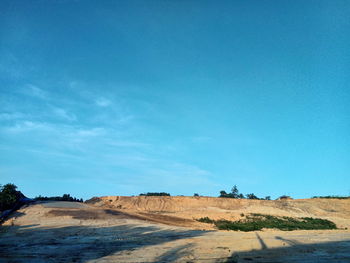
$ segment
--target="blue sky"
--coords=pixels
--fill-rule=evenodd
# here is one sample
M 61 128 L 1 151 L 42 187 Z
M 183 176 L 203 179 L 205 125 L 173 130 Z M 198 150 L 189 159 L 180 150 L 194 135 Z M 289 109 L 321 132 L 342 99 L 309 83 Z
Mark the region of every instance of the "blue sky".
M 80 198 L 107 195 L 136 195 L 143 192 L 164 191 L 176 195 L 204 195 L 217 196 L 220 190 L 230 190 L 235 183 L 241 192 L 274 197 L 287 194 L 297 198 L 331 194 L 350 195 L 350 1 L 344 1 L 58 1 L 0 1 L 0 180 L 2 184 L 10 182 L 15 183 L 27 196 L 71 194 Z

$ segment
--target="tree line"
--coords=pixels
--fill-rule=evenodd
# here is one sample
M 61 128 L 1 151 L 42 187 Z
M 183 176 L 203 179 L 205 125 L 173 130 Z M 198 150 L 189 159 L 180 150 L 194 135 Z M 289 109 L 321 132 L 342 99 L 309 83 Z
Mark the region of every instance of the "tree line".
M 17 206 L 22 202 L 28 202 L 22 200 L 47 201 L 60 201 L 79 202 L 83 202 L 83 199 L 70 196 L 70 194 L 64 194 L 61 196 L 54 196 L 50 197 L 44 196 L 39 195 L 33 199 L 29 199 L 24 196 L 20 191 L 17 191 L 17 186 L 13 184 L 9 183 L 4 185 L 0 185 L 0 212 L 11 209 L 16 206 Z M 263 198 L 260 198 L 253 193 L 246 194 L 240 193 L 236 185 L 234 185 L 228 194 L 225 190 L 221 190 L 219 197 L 222 198 L 247 199 L 260 200 L 271 200 L 271 196 L 267 196 Z M 165 192 L 148 192 L 139 194 L 139 196 L 170 196 L 170 194 Z M 342 199 L 349 199 L 350 196 L 336 196 L 315 196 L 311 198 L 319 198 Z M 288 196 L 284 194 L 277 199 L 292 199 Z M 199 197 L 200 195 L 196 192 L 193 197 Z
M 26 198 L 21 192 L 17 190 L 17 186 L 11 183 L 9 183 L 4 185 L 0 185 L 0 212 L 13 209 L 15 207 L 27 202 L 33 201 L 60 201 L 79 202 L 83 202 L 83 198 L 76 198 L 69 195 L 71 194 L 63 194 L 62 196 L 58 196 L 48 197 L 39 195 L 33 199 Z
M 219 197 L 224 198 L 244 199 L 248 199 L 263 200 L 271 200 L 271 197 L 269 196 L 264 197 L 266 198 L 261 198 L 257 197 L 254 193 L 247 194 L 245 195 L 241 193 L 239 193 L 239 191 L 236 185 L 234 185 L 230 193 L 228 193 L 225 191 L 224 190 L 220 191 L 220 193 Z
M 62 197 L 58 196 L 49 197 L 43 196 L 40 195 L 34 198 L 35 201 L 60 201 L 77 202 L 83 202 L 83 200 L 81 197 L 80 199 L 73 197 L 70 196 L 70 194 L 63 194 Z
M 140 196 L 170 196 L 170 195 L 169 193 L 161 192 L 150 192 L 146 193 L 142 193 L 138 195 Z

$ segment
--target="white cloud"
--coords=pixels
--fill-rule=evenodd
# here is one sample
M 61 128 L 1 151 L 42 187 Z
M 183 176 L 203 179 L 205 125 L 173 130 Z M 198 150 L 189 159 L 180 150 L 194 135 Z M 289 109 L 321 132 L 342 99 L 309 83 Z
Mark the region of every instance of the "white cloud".
M 20 121 L 22 122 L 17 122 L 15 125 L 8 127 L 5 128 L 5 131 L 12 133 L 18 133 L 36 130 L 44 130 L 46 131 L 51 129 L 51 127 L 49 124 L 45 123 L 29 121 Z
M 73 89 L 78 87 L 79 86 L 79 82 L 77 81 L 71 81 L 68 83 L 68 87 L 73 88 Z
M 180 192 L 185 193 L 191 191 L 194 189 L 209 189 L 217 185 L 212 179 L 212 173 L 199 167 L 182 163 L 163 160 L 157 160 L 155 161 L 143 166 L 136 162 L 137 167 L 135 171 L 139 170 L 140 176 L 136 176 L 130 179 L 130 184 L 136 184 L 147 185 L 147 189 L 142 189 L 142 191 L 157 191 L 161 189 L 165 191 L 169 191 L 176 188 L 181 189 Z M 135 163 L 134 161 L 133 167 L 135 167 Z M 186 182 L 185 186 L 182 182 Z
M 76 116 L 73 114 L 69 113 L 65 110 L 61 108 L 54 108 L 53 110 L 55 114 L 56 115 L 61 118 L 69 121 L 74 121 L 76 120 Z
M 133 118 L 134 120 L 134 116 L 132 115 L 124 115 L 126 116 L 121 116 L 118 121 L 119 124 L 125 124 L 132 120 Z
M 25 66 L 23 62 L 21 63 L 20 59 L 11 52 L 10 52 L 3 50 L 0 53 L 1 60 L 0 63 L 0 73 L 11 77 L 16 79 L 21 78 L 25 76 L 27 72 L 31 70 L 30 68 Z
M 14 125 L 2 128 L 5 132 L 16 133 L 27 132 L 31 131 L 44 132 L 48 133 L 50 136 L 54 136 L 59 135 L 61 138 L 64 137 L 69 140 L 78 140 L 85 139 L 89 137 L 94 137 L 101 136 L 106 134 L 106 130 L 104 128 L 98 127 L 84 129 L 71 125 L 64 125 L 42 122 L 38 122 L 26 120 L 24 121 L 17 121 Z
M 132 141 L 124 141 L 118 140 L 120 141 L 111 141 L 106 144 L 108 145 L 118 147 L 135 147 L 135 148 L 139 147 L 143 148 L 144 147 L 148 147 L 151 145 L 147 143 L 136 142 Z
M 97 106 L 102 107 L 107 107 L 111 105 L 111 101 L 103 97 L 99 98 L 98 98 L 95 102 Z
M 6 113 L 0 113 L 0 120 L 6 121 L 11 120 L 21 119 L 21 118 L 25 117 L 25 115 L 19 112 L 14 112 L 8 113 L 4 112 Z
M 106 131 L 105 130 L 104 128 L 93 128 L 91 129 L 83 129 L 77 130 L 74 134 L 75 136 L 82 137 L 94 137 L 104 135 Z
M 26 87 L 25 93 L 31 96 L 36 97 L 42 99 L 47 99 L 48 97 L 48 96 L 47 92 L 42 89 L 37 87 L 37 86 L 30 84 L 29 83 Z

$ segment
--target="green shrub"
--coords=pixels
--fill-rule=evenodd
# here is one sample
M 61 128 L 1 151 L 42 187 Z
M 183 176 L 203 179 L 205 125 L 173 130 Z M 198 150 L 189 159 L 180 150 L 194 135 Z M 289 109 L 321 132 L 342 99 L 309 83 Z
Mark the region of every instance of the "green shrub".
M 138 196 L 170 196 L 170 195 L 169 193 L 161 192 L 150 192 L 146 193 L 143 193 Z
M 259 198 L 253 193 L 249 194 L 246 195 L 247 199 L 252 199 L 259 200 Z
M 314 199 L 318 198 L 325 199 L 350 199 L 350 196 L 336 196 L 332 195 L 334 196 L 315 196 L 311 197 Z
M 208 217 L 205 217 L 197 219 L 197 221 L 205 223 L 215 223 L 215 220 L 213 220 Z
M 286 231 L 297 230 L 308 230 L 333 229 L 337 229 L 336 225 L 332 222 L 325 219 L 305 217 L 302 218 L 282 217 L 260 214 L 252 214 L 244 219 L 236 221 L 231 221 L 222 219 L 220 220 L 213 220 L 207 217 L 201 218 L 197 220 L 205 223 L 211 223 L 215 225 L 218 229 L 223 230 L 248 231 L 255 231 L 260 230 L 264 228 L 273 228 L 282 230 Z

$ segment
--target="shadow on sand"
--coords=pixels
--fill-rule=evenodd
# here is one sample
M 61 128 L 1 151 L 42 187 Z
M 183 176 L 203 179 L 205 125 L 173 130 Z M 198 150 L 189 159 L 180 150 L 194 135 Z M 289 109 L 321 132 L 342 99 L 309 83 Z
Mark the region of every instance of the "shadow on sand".
M 126 257 L 134 250 L 145 247 L 164 244 L 163 243 L 202 235 L 205 231 L 184 230 L 166 230 L 153 226 L 139 226 L 126 224 L 121 226 L 103 227 L 77 226 L 71 226 L 56 228 L 42 228 L 35 225 L 25 226 L 0 226 L 0 262 L 58 262 L 62 263 L 79 262 L 87 262 L 108 256 L 119 252 L 124 253 Z M 157 262 L 167 261 L 167 258 L 178 258 L 178 252 L 184 248 L 179 248 L 174 251 L 170 251 L 158 259 Z M 139 258 L 134 260 L 139 262 L 143 260 Z
M 81 263 L 94 262 L 106 257 L 118 253 L 129 262 L 150 262 L 149 255 L 144 255 L 137 250 L 151 248 L 154 253 L 153 262 L 226 262 L 245 263 L 249 262 L 272 263 L 350 263 L 350 240 L 335 242 L 330 242 L 311 244 L 304 244 L 299 241 L 278 236 L 273 237 L 280 242 L 281 247 L 269 247 L 257 231 L 256 237 L 262 249 L 245 252 L 236 252 L 224 258 L 208 258 L 208 255 L 198 254 L 195 248 L 195 244 L 182 242 L 165 246 L 161 250 L 156 247 L 168 242 L 201 236 L 209 231 L 188 230 L 184 229 L 176 230 L 162 228 L 155 225 L 143 225 L 126 224 L 115 226 L 91 226 L 87 225 L 43 228 L 36 224 L 21 226 L 0 226 L 0 263 L 25 263 L 40 263 L 55 262 L 64 263 L 77 262 Z M 80 215 L 70 214 L 68 215 L 83 221 L 88 218 L 98 219 L 100 215 L 87 214 L 80 211 Z M 124 214 L 104 212 L 121 219 L 125 216 Z M 16 212 L 12 217 L 20 217 L 25 213 Z M 230 251 L 235 251 L 235 247 L 230 247 Z
M 283 237 L 277 236 L 274 238 L 281 241 L 282 247 L 274 248 L 269 248 L 261 237 L 256 233 L 257 238 L 261 245 L 261 250 L 254 250 L 246 252 L 241 252 L 233 253 L 231 257 L 225 261 L 220 262 L 235 263 L 246 263 L 250 262 L 269 263 L 337 263 L 350 263 L 350 240 L 344 241 L 309 244 L 303 244 L 295 240 L 282 238 Z

